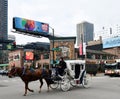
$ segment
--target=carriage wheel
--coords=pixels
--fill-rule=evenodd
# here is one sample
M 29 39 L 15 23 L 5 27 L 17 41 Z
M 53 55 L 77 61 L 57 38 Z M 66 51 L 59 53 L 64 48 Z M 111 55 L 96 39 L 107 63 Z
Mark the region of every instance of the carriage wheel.
M 57 89 L 59 85 L 59 81 L 57 82 L 55 82 L 52 84 L 50 86 L 51 89 Z
M 76 87 L 76 84 L 73 78 L 71 81 L 70 79 L 70 82 L 71 86 Z
M 83 87 L 87 88 L 90 87 L 90 75 L 84 75 L 82 83 Z
M 62 86 L 60 86 L 63 91 L 68 91 L 69 90 L 71 86 L 70 85 L 70 80 L 67 78 L 66 78 L 62 80 L 61 85 Z

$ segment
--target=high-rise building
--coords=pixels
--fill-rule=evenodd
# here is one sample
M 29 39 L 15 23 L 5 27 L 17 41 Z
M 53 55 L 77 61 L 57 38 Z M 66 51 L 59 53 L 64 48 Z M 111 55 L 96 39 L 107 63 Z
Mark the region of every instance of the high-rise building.
M 120 36 L 120 25 L 116 24 L 118 25 L 114 25 L 106 26 L 102 27 L 101 30 L 96 32 L 95 34 L 95 38 L 93 39 L 97 40 L 99 36 L 100 37 L 101 36 L 103 41 L 103 39 L 106 39 Z
M 8 0 L 0 0 L 0 40 L 7 40 L 8 36 L 8 35 L 7 31 L 8 33 L 7 28 L 8 27 L 7 24 L 8 20 L 7 22 L 8 14 Z
M 89 41 L 93 41 L 93 37 L 94 39 L 93 35 L 94 29 L 94 25 L 91 23 L 89 23 L 85 21 L 84 22 L 77 24 L 77 46 L 78 46 L 82 43 L 87 43 Z

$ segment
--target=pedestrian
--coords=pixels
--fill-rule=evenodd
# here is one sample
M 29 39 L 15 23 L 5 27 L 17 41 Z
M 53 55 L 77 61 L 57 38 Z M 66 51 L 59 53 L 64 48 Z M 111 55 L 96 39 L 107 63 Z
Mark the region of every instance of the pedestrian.
M 23 70 L 22 75 L 25 75 L 26 73 L 27 68 L 28 70 L 28 65 L 26 64 L 24 64 L 23 68 L 22 66 Z
M 30 65 L 30 68 L 29 68 L 32 73 L 35 72 L 35 71 L 32 65 Z

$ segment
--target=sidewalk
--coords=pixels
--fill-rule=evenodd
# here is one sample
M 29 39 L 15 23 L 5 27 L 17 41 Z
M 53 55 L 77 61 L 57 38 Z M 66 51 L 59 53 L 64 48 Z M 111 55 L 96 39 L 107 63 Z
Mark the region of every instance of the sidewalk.
M 97 72 L 96 77 L 99 77 L 104 76 L 104 73 L 98 73 Z
M 98 73 L 94 76 L 95 75 L 91 75 L 89 76 L 96 77 L 103 77 L 104 75 L 104 73 Z

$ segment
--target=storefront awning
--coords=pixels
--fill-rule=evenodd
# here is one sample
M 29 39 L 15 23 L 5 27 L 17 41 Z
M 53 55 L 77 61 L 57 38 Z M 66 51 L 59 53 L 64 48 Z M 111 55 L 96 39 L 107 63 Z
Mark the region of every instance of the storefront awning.
M 5 67 L 9 65 L 10 64 L 0 64 L 0 67 Z

